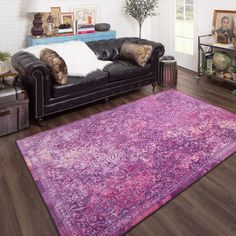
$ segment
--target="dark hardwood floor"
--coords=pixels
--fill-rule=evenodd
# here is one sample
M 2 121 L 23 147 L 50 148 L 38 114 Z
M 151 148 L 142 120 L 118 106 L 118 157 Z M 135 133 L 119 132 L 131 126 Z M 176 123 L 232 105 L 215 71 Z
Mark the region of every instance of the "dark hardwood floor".
M 139 90 L 113 98 L 107 103 L 99 102 L 49 118 L 45 127 L 41 128 L 37 126 L 34 122 L 31 122 L 30 128 L 24 130 L 4 137 L 0 137 L 0 235 L 3 236 L 53 236 L 57 234 L 46 208 L 38 192 L 18 150 L 15 141 L 18 139 L 80 119 L 102 111 L 111 109 L 115 107 L 152 94 L 152 90 L 151 86 L 147 86 Z M 173 200 L 150 216 L 137 226 L 127 233 L 127 236 L 188 235 L 204 236 L 231 235 L 236 235 L 236 153 L 204 177 Z M 213 83 L 206 79 L 202 79 L 199 86 L 195 81 L 193 73 L 180 68 L 177 90 L 209 102 L 210 103 L 219 106 L 236 113 L 236 97 L 231 94 L 231 90 L 224 88 L 219 84 Z M 156 93 L 162 89 L 158 88 Z

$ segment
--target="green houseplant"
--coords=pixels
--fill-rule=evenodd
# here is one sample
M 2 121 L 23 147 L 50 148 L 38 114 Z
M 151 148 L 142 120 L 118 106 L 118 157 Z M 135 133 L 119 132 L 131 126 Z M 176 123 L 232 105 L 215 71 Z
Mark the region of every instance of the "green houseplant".
M 139 36 L 141 39 L 142 30 L 142 26 L 146 18 L 150 16 L 154 16 L 157 15 L 158 1 L 159 0 L 126 0 L 125 3 L 125 13 L 131 16 L 135 19 L 137 20 L 139 27 Z
M 10 63 L 9 61 L 11 56 L 10 53 L 6 52 L 4 52 L 0 51 L 0 75 L 8 72 L 10 68 Z
M 1 62 L 6 61 L 11 57 L 10 53 L 6 52 L 4 52 L 0 51 L 0 61 L 3 61 Z

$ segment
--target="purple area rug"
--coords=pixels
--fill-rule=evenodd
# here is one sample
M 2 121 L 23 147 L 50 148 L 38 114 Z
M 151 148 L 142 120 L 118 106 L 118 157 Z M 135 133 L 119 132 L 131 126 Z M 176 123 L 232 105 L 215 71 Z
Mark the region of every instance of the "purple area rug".
M 170 90 L 134 102 L 51 130 L 17 141 L 18 145 L 39 190 L 53 219 L 58 231 L 61 235 L 86 235 L 91 236 L 120 235 L 126 232 L 150 214 L 169 201 L 236 151 L 236 115 L 178 92 Z

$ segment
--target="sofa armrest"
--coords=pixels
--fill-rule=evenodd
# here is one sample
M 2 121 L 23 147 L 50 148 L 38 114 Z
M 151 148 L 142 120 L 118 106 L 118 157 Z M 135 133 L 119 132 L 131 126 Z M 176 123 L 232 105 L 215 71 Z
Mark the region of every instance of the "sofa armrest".
M 44 76 L 49 75 L 49 71 L 47 65 L 42 61 L 37 58 L 32 54 L 22 51 L 20 51 L 18 52 L 12 56 L 11 62 L 13 66 L 16 70 L 21 76 L 30 77 L 36 71 L 40 71 Z
M 24 86 L 28 93 L 30 105 L 34 113 L 34 118 L 38 119 L 39 118 L 44 116 L 44 106 L 46 101 L 48 101 L 51 96 L 51 79 L 49 70 L 46 64 L 31 54 L 26 52 L 20 51 L 13 55 L 11 61 L 13 66 L 19 74 L 19 78 L 21 79 Z

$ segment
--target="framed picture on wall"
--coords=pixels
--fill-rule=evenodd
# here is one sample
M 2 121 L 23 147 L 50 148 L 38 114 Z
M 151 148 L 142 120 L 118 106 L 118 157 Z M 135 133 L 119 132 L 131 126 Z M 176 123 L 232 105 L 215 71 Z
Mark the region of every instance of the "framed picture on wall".
M 230 43 L 232 40 L 236 35 L 236 11 L 224 10 L 216 10 L 214 11 L 213 24 L 213 29 L 217 36 L 217 42 L 222 43 Z
M 84 5 L 72 6 L 71 5 L 70 10 L 74 12 L 75 16 L 76 21 L 77 19 L 77 24 L 94 24 L 99 22 L 100 20 L 100 10 L 98 5 L 92 5 L 88 4 L 90 5 Z

